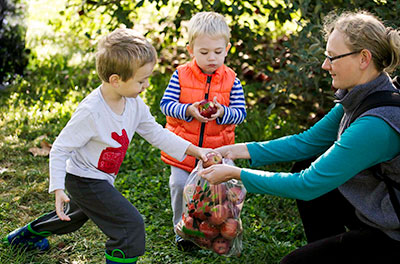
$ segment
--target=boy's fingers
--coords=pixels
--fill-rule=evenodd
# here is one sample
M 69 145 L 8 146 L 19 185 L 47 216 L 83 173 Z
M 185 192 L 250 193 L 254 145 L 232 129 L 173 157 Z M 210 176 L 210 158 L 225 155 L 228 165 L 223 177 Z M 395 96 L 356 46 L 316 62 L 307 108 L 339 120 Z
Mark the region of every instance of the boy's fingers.
M 65 221 L 69 221 L 71 220 L 69 216 L 67 216 L 64 212 L 64 202 L 68 203 L 71 200 L 67 197 L 62 200 L 64 201 L 58 201 L 56 204 L 56 210 L 57 216 L 61 219 L 59 220 Z

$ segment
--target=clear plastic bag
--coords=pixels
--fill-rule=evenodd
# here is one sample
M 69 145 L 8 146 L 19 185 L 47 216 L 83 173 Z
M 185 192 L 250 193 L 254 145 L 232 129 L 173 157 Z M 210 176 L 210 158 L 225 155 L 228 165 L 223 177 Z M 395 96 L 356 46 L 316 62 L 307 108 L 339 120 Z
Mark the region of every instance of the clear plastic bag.
M 239 256 L 242 250 L 242 235 L 243 229 L 240 215 L 244 202 L 246 191 L 241 181 L 233 180 L 216 185 L 212 185 L 197 174 L 203 167 L 201 160 L 195 169 L 191 172 L 185 185 L 183 196 L 183 212 L 181 220 L 178 224 L 176 230 L 179 235 L 186 240 L 190 240 L 200 247 L 204 249 L 212 250 L 221 255 L 230 256 L 234 255 Z M 234 165 L 233 161 L 226 159 L 222 159 L 224 164 Z

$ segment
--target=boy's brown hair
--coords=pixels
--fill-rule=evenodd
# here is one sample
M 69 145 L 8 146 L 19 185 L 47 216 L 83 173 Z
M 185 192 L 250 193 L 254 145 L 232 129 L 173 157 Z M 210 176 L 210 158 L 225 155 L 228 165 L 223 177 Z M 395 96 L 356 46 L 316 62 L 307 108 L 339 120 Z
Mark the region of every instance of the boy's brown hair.
M 156 49 L 141 35 L 131 29 L 121 29 L 123 28 L 115 30 L 101 39 L 98 45 L 98 49 L 96 53 L 96 67 L 97 73 L 101 80 L 108 83 L 111 75 L 116 74 L 125 82 L 134 76 L 138 68 L 139 68 L 148 63 L 156 63 L 157 59 Z

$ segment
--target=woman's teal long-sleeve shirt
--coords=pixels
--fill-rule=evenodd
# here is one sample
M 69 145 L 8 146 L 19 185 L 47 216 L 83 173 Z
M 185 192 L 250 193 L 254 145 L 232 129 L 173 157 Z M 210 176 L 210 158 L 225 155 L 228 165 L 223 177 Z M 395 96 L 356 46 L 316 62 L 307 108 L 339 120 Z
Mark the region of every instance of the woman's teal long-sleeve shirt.
M 279 162 L 303 160 L 317 155 L 321 155 L 310 167 L 298 173 L 269 172 L 249 169 L 242 169 L 241 176 L 242 181 L 248 192 L 269 194 L 304 200 L 311 200 L 341 185 L 361 171 L 374 165 L 392 159 L 400 153 L 400 135 L 390 125 L 380 118 L 372 116 L 364 116 L 358 119 L 337 139 L 339 125 L 344 112 L 341 104 L 337 104 L 327 115 L 312 127 L 303 133 L 264 142 L 254 142 L 246 144 L 251 158 L 251 166 L 254 167 Z

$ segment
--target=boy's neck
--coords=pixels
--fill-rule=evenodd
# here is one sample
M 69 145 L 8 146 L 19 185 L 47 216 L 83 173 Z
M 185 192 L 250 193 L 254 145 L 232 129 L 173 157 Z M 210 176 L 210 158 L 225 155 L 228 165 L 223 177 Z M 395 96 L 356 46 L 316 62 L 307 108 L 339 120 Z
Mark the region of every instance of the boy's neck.
M 100 90 L 104 99 L 107 104 L 115 114 L 120 115 L 124 112 L 125 104 L 125 97 L 124 97 L 119 94 L 115 92 L 115 90 L 109 83 L 103 82 L 100 88 Z

